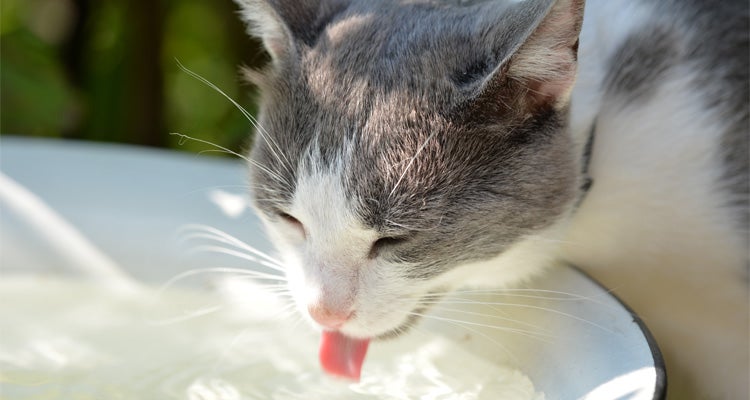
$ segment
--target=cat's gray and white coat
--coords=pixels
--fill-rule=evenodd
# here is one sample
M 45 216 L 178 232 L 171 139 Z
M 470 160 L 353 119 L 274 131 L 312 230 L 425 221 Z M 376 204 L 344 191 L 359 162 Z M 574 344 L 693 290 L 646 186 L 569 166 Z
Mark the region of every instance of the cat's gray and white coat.
M 723 399 L 748 398 L 748 3 L 744 0 L 589 0 L 563 0 L 490 1 L 368 0 L 237 0 L 253 34 L 261 38 L 273 61 L 265 70 L 246 73 L 262 90 L 260 125 L 251 154 L 254 203 L 287 264 L 287 275 L 301 311 L 323 326 L 353 337 L 384 337 L 397 334 L 415 322 L 409 312 L 422 309 L 423 296 L 465 285 L 513 285 L 559 263 L 579 265 L 616 292 L 646 320 L 666 356 L 673 397 L 706 395 Z

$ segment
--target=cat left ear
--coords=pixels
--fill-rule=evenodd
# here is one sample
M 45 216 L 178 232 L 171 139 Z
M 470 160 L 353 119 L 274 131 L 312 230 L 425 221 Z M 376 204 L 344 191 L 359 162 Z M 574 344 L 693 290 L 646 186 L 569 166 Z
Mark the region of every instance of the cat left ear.
M 518 44 L 515 51 L 508 55 L 498 68 L 484 81 L 482 91 L 489 90 L 502 86 L 507 90 L 509 84 L 515 98 L 515 107 L 519 107 L 528 112 L 545 107 L 559 108 L 567 104 L 576 78 L 578 41 L 582 23 L 585 0 L 555 0 L 536 26 L 532 28 L 531 33 Z M 503 85 L 495 85 L 500 81 Z
M 277 65 L 284 60 L 295 57 L 301 46 L 312 46 L 317 40 L 325 26 L 329 21 L 348 6 L 349 0 L 235 0 L 241 9 L 241 17 L 248 24 L 249 34 L 261 38 L 265 47 Z
M 248 33 L 253 36 L 261 39 L 266 50 L 271 56 L 275 64 L 290 56 L 295 51 L 291 31 L 275 8 L 269 2 L 262 0 L 235 0 L 240 7 L 240 16 L 248 25 Z

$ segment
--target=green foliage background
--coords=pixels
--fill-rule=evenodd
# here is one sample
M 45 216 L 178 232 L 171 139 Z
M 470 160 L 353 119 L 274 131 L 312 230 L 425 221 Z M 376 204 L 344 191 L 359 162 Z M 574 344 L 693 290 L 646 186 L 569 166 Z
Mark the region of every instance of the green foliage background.
M 179 145 L 179 138 L 168 133 L 177 132 L 210 141 L 237 151 L 244 147 L 251 131 L 249 124 L 230 102 L 180 69 L 176 60 L 215 84 L 253 113 L 255 89 L 239 81 L 238 67 L 242 65 L 256 67 L 268 61 L 257 41 L 250 39 L 237 16 L 235 4 L 230 0 L 0 0 L 0 134 L 71 138 L 177 148 L 189 151 L 206 150 L 206 145 L 189 141 Z

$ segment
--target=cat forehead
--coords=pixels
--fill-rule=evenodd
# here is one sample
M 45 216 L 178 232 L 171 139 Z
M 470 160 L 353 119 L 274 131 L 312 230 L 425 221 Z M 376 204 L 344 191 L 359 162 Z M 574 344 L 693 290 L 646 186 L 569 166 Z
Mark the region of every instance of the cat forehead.
M 315 23 L 293 23 L 293 50 L 280 56 L 265 78 L 256 78 L 265 93 L 275 95 L 278 104 L 299 114 L 311 108 L 309 103 L 313 101 L 320 111 L 340 114 L 347 118 L 327 122 L 355 121 L 356 126 L 372 116 L 407 114 L 415 110 L 423 114 L 434 112 L 445 114 L 474 97 L 486 78 L 514 51 L 538 12 L 520 13 L 515 1 L 501 0 L 475 2 L 458 1 L 459 7 L 446 1 L 394 0 L 370 1 L 353 0 L 330 15 L 323 13 Z M 530 3 L 542 3 L 538 1 L 526 0 Z
M 326 25 L 313 45 L 301 51 L 298 61 L 304 77 L 304 81 L 319 98 L 333 97 L 337 100 L 368 96 L 382 103 L 403 102 L 407 95 L 413 101 L 417 100 L 435 106 L 462 95 L 452 80 L 457 75 L 496 64 L 514 43 L 510 38 L 497 40 L 496 30 L 513 30 L 495 17 L 492 24 L 482 20 L 482 10 L 475 7 L 447 7 L 431 2 L 369 2 L 356 2 Z M 497 15 L 499 6 L 493 5 L 493 13 Z M 489 35 L 496 36 L 495 40 L 487 40 Z M 489 71 L 473 71 L 479 73 Z
M 542 127 L 549 131 L 557 130 L 560 121 L 546 121 L 555 114 L 541 115 L 539 122 L 527 121 L 525 113 L 510 111 L 504 100 L 474 104 L 476 93 L 461 86 L 461 80 L 451 79 L 461 72 L 483 79 L 492 73 L 517 40 L 512 39 L 515 28 L 529 23 L 512 23 L 495 9 L 503 1 L 482 3 L 488 10 L 464 7 L 443 9 L 427 2 L 357 2 L 325 23 L 318 33 L 300 36 L 317 38 L 298 44 L 300 50 L 280 58 L 271 74 L 272 82 L 264 87 L 263 124 L 289 160 L 306 160 L 293 167 L 273 166 L 272 148 L 259 141 L 258 161 L 269 169 L 291 175 L 286 180 L 293 181 L 304 171 L 329 167 L 343 155 L 348 161 L 348 171 L 342 182 L 350 193 L 368 206 L 360 208 L 376 214 L 434 203 L 431 199 L 446 199 L 446 191 L 471 185 L 490 186 L 503 183 L 503 174 L 484 171 L 516 171 L 524 159 L 518 155 L 521 148 L 532 148 L 532 143 L 550 148 L 545 140 L 532 140 L 546 135 L 524 133 L 538 131 Z M 482 70 L 483 56 L 492 70 Z M 493 113 L 493 118 L 488 126 L 485 111 Z M 508 132 L 515 134 L 511 141 L 505 139 Z

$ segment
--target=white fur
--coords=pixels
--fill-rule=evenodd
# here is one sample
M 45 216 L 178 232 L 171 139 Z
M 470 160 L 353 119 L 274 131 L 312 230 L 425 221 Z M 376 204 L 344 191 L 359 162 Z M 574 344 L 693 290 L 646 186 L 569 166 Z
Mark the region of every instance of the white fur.
M 321 171 L 313 168 L 312 173 L 299 178 L 291 209 L 291 213 L 302 222 L 305 228 L 305 242 L 301 247 L 304 265 L 300 266 L 302 273 L 300 277 L 305 290 L 301 292 L 306 298 L 298 299 L 298 303 L 310 305 L 319 304 L 333 310 L 353 309 L 359 271 L 366 261 L 372 234 L 362 229 L 351 212 L 339 178 L 339 171 Z
M 602 66 L 592 54 L 604 53 L 639 24 L 645 10 L 627 6 L 628 1 L 592 2 L 586 13 L 611 14 L 618 9 L 617 18 L 602 18 L 589 15 L 591 21 L 608 21 L 606 26 L 586 25 L 581 40 L 581 68 L 578 85 L 573 94 L 573 126 L 581 143 L 587 134 L 593 114 L 598 110 L 597 128 L 590 168 L 595 183 L 571 223 L 563 254 L 564 258 L 584 268 L 616 292 L 642 316 L 655 335 L 666 356 L 672 385 L 672 399 L 687 395 L 686 382 L 693 381 L 703 388 L 712 388 L 711 398 L 724 399 L 747 398 L 748 348 L 748 290 L 741 273 L 747 264 L 747 247 L 737 236 L 730 211 L 724 206 L 726 195 L 716 190 L 715 183 L 721 179 L 722 161 L 718 146 L 724 122 L 702 106 L 702 96 L 690 82 L 694 75 L 687 67 L 679 66 L 680 71 L 661 83 L 655 95 L 648 101 L 627 106 L 611 100 L 599 106 L 602 94 L 595 89 L 603 74 Z
M 450 271 L 442 276 L 435 282 L 435 286 L 440 287 L 458 288 L 464 286 L 489 287 L 508 287 L 528 280 L 541 273 L 546 269 L 558 264 L 562 238 L 567 226 L 567 221 L 561 221 L 556 224 L 535 235 L 527 237 L 513 245 L 495 258 L 484 261 L 462 265 Z
M 353 310 L 356 315 L 339 330 L 353 337 L 368 337 L 383 333 L 403 323 L 419 298 L 413 294 L 426 292 L 426 288 L 416 288 L 412 283 L 401 277 L 404 265 L 390 265 L 379 259 L 369 259 L 368 255 L 373 242 L 379 238 L 374 230 L 365 228 L 355 215 L 341 184 L 344 162 L 339 162 L 331 169 L 320 168 L 320 162 L 313 152 L 304 173 L 299 178 L 290 213 L 302 222 L 305 227 L 304 237 L 292 229 L 274 224 L 268 225 L 276 232 L 275 239 L 288 247 L 282 252 L 286 262 L 289 283 L 300 311 L 308 317 L 308 306 L 321 306 L 334 310 Z

